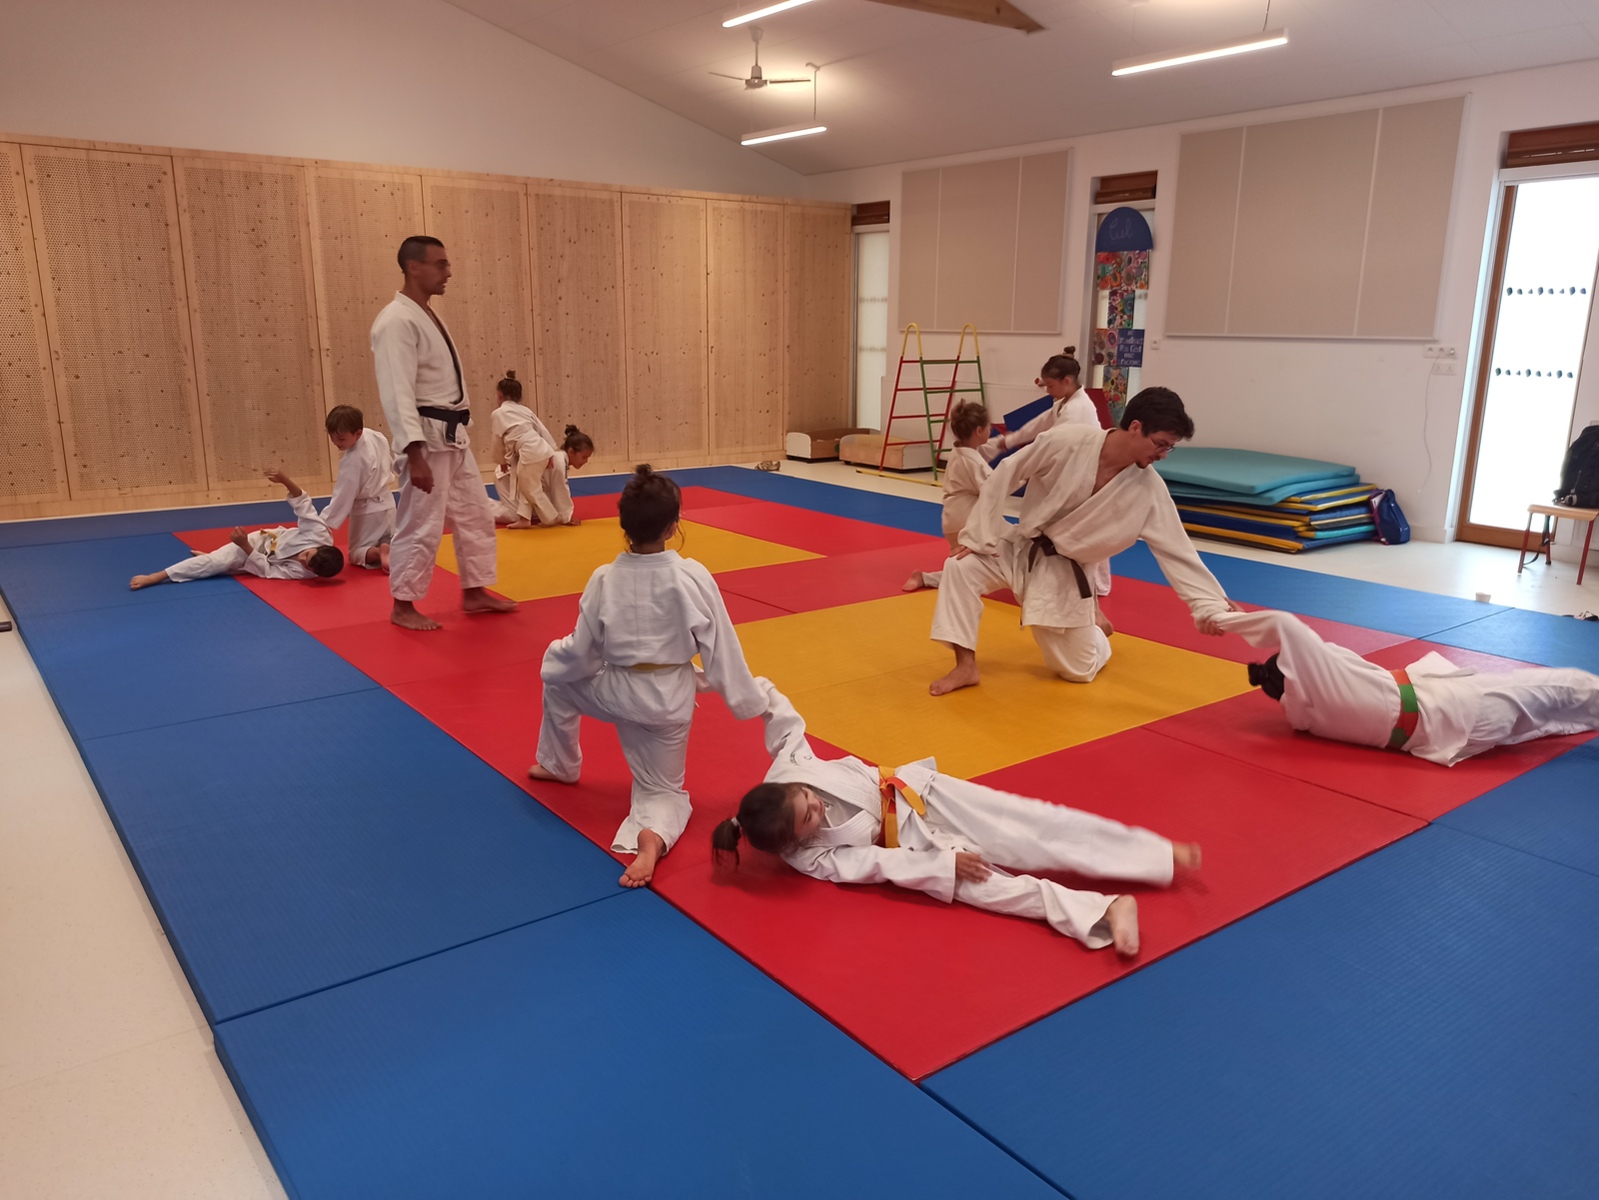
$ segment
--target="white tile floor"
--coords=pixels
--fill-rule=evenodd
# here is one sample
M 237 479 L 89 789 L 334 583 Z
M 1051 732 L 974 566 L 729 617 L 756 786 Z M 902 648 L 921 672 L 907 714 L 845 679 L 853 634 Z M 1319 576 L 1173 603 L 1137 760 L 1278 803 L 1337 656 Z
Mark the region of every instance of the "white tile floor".
M 0 633 L 0 1194 L 20 1200 L 116 1197 L 120 1200 L 228 1200 L 285 1195 L 213 1051 L 209 1030 L 90 780 L 18 635 Z M 1363 542 L 1301 558 L 1206 543 L 1203 548 L 1288 566 L 1466 597 L 1485 591 L 1497 602 L 1561 614 L 1599 608 L 1599 569 L 1578 589 L 1573 564 L 1534 567 L 1517 577 L 1515 552 L 1465 544 L 1388 547 Z M 786 474 L 934 502 L 938 493 L 924 483 L 862 474 L 848 465 L 783 463 Z

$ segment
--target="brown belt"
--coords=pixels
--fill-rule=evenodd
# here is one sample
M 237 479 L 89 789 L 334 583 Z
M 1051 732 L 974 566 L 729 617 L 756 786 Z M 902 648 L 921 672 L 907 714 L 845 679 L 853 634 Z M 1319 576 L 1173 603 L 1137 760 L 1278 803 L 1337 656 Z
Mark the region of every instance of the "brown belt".
M 1033 538 L 1027 564 L 1029 572 L 1033 569 L 1040 555 L 1047 557 L 1060 557 L 1070 565 L 1078 586 L 1080 598 L 1087 599 L 1094 595 L 1083 568 L 1079 562 L 1071 557 L 1060 553 L 1051 539 L 1046 535 L 1040 535 Z

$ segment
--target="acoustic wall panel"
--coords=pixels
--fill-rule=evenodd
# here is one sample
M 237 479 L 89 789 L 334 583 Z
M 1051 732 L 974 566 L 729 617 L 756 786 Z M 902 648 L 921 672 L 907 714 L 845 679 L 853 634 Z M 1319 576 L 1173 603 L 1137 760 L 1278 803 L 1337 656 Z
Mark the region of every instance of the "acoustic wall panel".
M 624 287 L 627 394 L 630 407 L 630 455 L 704 453 L 707 448 L 707 370 L 706 200 L 630 193 L 623 196 Z
M 1356 335 L 1431 339 L 1435 334 L 1435 310 L 1443 263 L 1465 97 L 1455 97 L 1432 102 L 1385 108 L 1381 114 Z
M 708 243 L 710 390 L 709 401 L 711 449 L 719 453 L 780 452 L 784 433 L 783 245 L 784 209 L 776 204 L 710 201 L 708 205 Z
M 1170 281 L 1166 320 L 1168 331 L 1198 334 L 1226 334 L 1244 135 L 1243 127 L 1183 135 L 1180 145 L 1174 225 L 1168 277 Z
M 207 470 L 212 485 L 260 482 L 263 469 L 275 465 L 306 485 L 329 478 L 332 454 L 321 423 L 324 412 L 318 351 L 305 172 L 299 166 L 251 164 L 212 159 L 178 159 L 175 164 L 198 386 L 205 419 Z
M 1009 158 L 942 168 L 936 284 L 937 291 L 936 328 L 957 329 L 969 322 L 981 330 L 1009 330 L 1013 328 L 1013 303 L 1017 249 L 1017 218 L 1021 159 Z
M 521 183 L 494 183 L 423 177 L 427 232 L 443 241 L 453 270 L 445 295 L 434 300 L 435 309 L 446 322 L 457 349 L 472 410 L 471 441 L 480 465 L 491 465 L 489 417 L 497 403 L 495 383 L 510 368 L 524 383 L 524 399 L 537 409 L 532 343 L 529 249 L 525 189 Z
M 936 327 L 936 315 L 939 218 L 941 171 L 935 168 L 903 173 L 900 206 L 895 218 L 899 228 L 899 285 L 898 306 L 901 327 L 913 323 L 924 329 Z
M 67 480 L 32 229 L 28 207 L 20 145 L 0 144 L 0 501 L 19 501 L 67 498 Z
M 172 162 L 165 156 L 28 146 L 22 150 L 44 286 L 43 291 L 72 498 L 205 488 L 206 482 L 178 228 Z
M 313 254 L 326 406 L 349 404 L 361 409 L 368 426 L 389 433 L 381 408 L 370 349 L 370 328 L 379 311 L 392 300 L 402 283 L 396 255 L 404 237 L 424 233 L 421 176 L 316 168 L 313 177 Z
M 598 458 L 626 458 L 629 453 L 623 331 L 621 194 L 612 190 L 530 189 L 538 412 L 557 435 L 568 423 L 577 425 L 594 439 Z
M 792 206 L 785 209 L 785 238 L 784 369 L 788 399 L 787 430 L 802 430 L 851 425 L 850 378 L 852 286 L 850 217 L 847 209 Z
M 1053 333 L 1062 329 L 1061 299 L 1065 240 L 1065 197 L 1067 193 L 1069 152 L 1061 152 L 1021 158 L 1012 325 L 1013 330 Z

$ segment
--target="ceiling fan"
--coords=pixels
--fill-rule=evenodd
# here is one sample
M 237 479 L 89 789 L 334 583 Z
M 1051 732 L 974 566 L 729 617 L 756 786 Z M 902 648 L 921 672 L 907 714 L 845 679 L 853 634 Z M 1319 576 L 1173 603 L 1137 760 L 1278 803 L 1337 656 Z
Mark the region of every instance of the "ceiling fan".
M 768 79 L 764 77 L 759 62 L 759 45 L 763 31 L 757 26 L 752 26 L 750 32 L 754 48 L 755 60 L 748 77 L 733 76 L 720 72 L 708 72 L 714 76 L 741 81 L 747 90 L 756 90 L 772 84 L 785 84 L 812 83 L 812 79 L 808 77 L 796 78 Z

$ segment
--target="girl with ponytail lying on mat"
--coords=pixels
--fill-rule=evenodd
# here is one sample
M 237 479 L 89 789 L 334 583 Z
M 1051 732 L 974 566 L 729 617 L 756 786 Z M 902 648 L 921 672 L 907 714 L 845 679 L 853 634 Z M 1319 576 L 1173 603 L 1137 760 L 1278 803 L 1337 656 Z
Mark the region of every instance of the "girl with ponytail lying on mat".
M 1020 871 L 1069 871 L 1088 876 L 1169 885 L 1177 868 L 1198 869 L 1201 852 L 1196 844 L 1174 843 L 1154 833 L 1041 800 L 1023 797 L 939 773 L 930 758 L 888 772 L 851 757 L 834 760 L 817 759 L 806 739 L 803 719 L 767 679 L 756 679 L 765 696 L 766 748 L 774 760 L 764 782 L 742 797 L 738 818 L 721 822 L 712 833 L 713 851 L 736 858 L 741 837 L 813 878 L 839 883 L 891 883 L 994 912 L 1040 920 L 1093 950 L 1111 945 L 1128 958 L 1140 950 L 1136 903 L 1132 896 L 1072 890 L 1048 879 L 1000 870 L 1000 865 Z
M 617 508 L 629 548 L 612 563 L 597 568 L 584 591 L 575 632 L 549 646 L 543 661 L 543 715 L 536 762 L 527 772 L 532 779 L 575 784 L 581 772 L 580 716 L 613 723 L 632 776 L 631 811 L 613 838 L 612 851 L 637 855 L 619 881 L 628 888 L 649 884 L 657 861 L 671 849 L 689 820 L 692 806 L 684 785 L 687 740 L 698 690 L 716 690 L 737 719 L 747 719 L 763 713 L 767 700 L 750 673 L 718 587 L 706 567 L 665 547 L 679 530 L 680 490 L 674 481 L 641 464 L 623 490 Z M 697 654 L 704 670 L 692 664 Z

